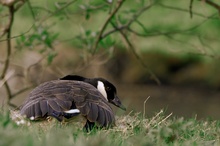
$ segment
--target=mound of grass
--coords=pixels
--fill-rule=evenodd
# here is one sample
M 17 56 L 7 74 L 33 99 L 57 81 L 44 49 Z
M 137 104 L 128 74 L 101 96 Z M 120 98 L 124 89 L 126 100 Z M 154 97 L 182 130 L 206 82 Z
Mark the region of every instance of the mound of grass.
M 67 146 L 71 145 L 84 146 L 90 145 L 91 146 L 111 146 L 109 145 L 129 146 L 138 145 L 136 146 L 157 145 L 219 145 L 220 133 L 220 121 L 216 121 L 208 120 L 199 121 L 195 119 L 190 119 L 178 118 L 172 117 L 172 114 L 166 115 L 164 114 L 163 109 L 154 116 L 149 118 L 142 117 L 144 116 L 140 113 L 131 113 L 127 115 L 118 117 L 117 118 L 116 126 L 108 130 L 104 129 L 94 130 L 89 133 L 82 132 L 82 127 L 78 123 L 61 124 L 55 120 L 44 122 L 39 122 L 31 123 L 28 121 L 23 122 L 18 125 L 15 117 L 10 118 L 10 112 L 0 112 L 0 146 L 14 146 L 12 145 L 20 146 L 18 145 L 26 146 L 49 145 L 58 146 L 63 145 Z

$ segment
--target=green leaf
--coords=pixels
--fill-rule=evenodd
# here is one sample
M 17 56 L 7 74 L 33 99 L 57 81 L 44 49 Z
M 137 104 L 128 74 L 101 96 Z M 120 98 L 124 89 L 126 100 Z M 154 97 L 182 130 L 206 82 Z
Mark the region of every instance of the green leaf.
M 108 49 L 109 48 L 115 44 L 115 39 L 114 41 L 110 35 L 108 36 L 104 39 L 100 41 L 100 45 L 104 48 Z
M 91 35 L 91 30 L 86 30 L 85 34 L 87 37 Z
M 90 14 L 87 10 L 86 14 L 85 18 L 87 19 L 85 20 L 89 20 L 90 16 Z
M 129 21 L 123 17 L 125 16 L 119 15 L 119 17 L 118 17 L 121 24 L 124 25 Z
M 50 65 L 55 57 L 57 56 L 57 52 L 52 52 L 50 53 L 49 53 L 47 57 L 47 61 L 48 65 Z
M 6 118 L 5 118 L 3 123 L 3 127 L 5 127 L 11 122 L 10 118 L 10 114 L 9 110 L 6 114 Z
M 21 35 L 20 39 L 22 41 L 20 42 L 25 42 L 26 39 L 25 35 Z

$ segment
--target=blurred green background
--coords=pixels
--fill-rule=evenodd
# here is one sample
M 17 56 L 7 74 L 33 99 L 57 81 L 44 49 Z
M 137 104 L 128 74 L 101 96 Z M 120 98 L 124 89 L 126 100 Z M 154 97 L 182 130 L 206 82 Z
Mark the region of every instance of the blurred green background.
M 212 6 L 203 1 L 194 1 L 192 5 L 192 18 L 190 14 L 190 0 L 181 0 L 177 2 L 170 0 L 163 1 L 161 0 L 153 1 L 143 0 L 125 1 L 117 12 L 108 24 L 103 34 L 107 34 L 114 29 L 112 23 L 120 28 L 132 21 L 131 24 L 122 30 L 133 46 L 133 50 L 129 45 L 125 38 L 121 35 L 118 29 L 100 41 L 94 54 L 94 48 L 98 35 L 111 14 L 117 7 L 119 2 L 115 0 L 111 3 L 103 0 L 65 1 L 41 0 L 37 1 L 31 0 L 27 2 L 15 12 L 14 21 L 12 28 L 12 36 L 16 36 L 11 40 L 12 46 L 9 68 L 6 75 L 12 74 L 7 81 L 12 92 L 15 93 L 29 86 L 36 86 L 45 81 L 59 78 L 68 74 L 77 74 L 88 77 L 94 77 L 101 76 L 113 82 L 118 89 L 118 93 L 124 104 L 128 108 L 127 113 L 134 111 L 142 112 L 146 105 L 146 114 L 149 116 L 163 108 L 177 116 L 205 118 L 210 117 L 216 119 L 220 118 L 220 105 L 220 69 L 219 65 L 220 49 L 220 36 L 219 29 L 220 23 L 218 10 Z M 0 37 L 0 72 L 4 67 L 4 62 L 7 53 L 6 34 Z M 0 27 L 2 32 L 7 25 L 8 21 L 8 8 L 2 5 L 0 7 Z M 26 90 L 12 99 L 12 103 L 20 105 L 31 90 Z M 2 105 L 5 105 L 8 96 L 6 92 L 3 83 L 0 87 Z M 220 2 L 216 0 L 211 2 L 217 4 Z M 146 104 L 143 102 L 150 96 Z M 154 76 L 160 81 L 160 85 L 156 80 Z

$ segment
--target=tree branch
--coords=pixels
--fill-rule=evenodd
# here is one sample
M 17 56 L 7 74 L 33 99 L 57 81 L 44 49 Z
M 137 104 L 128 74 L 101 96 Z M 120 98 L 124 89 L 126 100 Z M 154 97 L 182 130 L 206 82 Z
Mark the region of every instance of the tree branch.
M 14 7 L 13 5 L 7 8 L 9 8 L 9 21 L 8 25 L 6 29 L 7 37 L 7 54 L 6 58 L 5 63 L 2 74 L 1 73 L 1 78 L 2 80 L 5 76 L 8 69 L 10 60 L 11 52 L 11 38 L 10 40 L 11 36 L 11 30 L 14 19 Z
M 51 13 L 40 21 L 40 24 L 44 22 L 51 17 L 59 12 L 63 10 L 69 6 L 77 1 L 78 0 L 73 0 L 68 2 L 64 5 L 64 6 Z
M 36 20 L 35 13 L 34 15 L 32 4 L 31 6 L 30 0 L 27 0 L 27 4 L 30 10 L 32 16 L 34 20 Z
M 133 33 L 138 36 L 143 37 L 150 37 L 155 36 L 166 35 L 164 36 L 168 35 L 181 34 L 186 34 L 186 33 L 194 30 L 198 28 L 208 21 L 209 19 L 210 18 L 214 16 L 212 15 L 208 17 L 206 17 L 208 18 L 204 20 L 198 24 L 196 24 L 196 25 L 186 29 L 181 30 L 177 30 L 165 32 L 156 31 L 158 32 L 153 31 L 155 32 L 153 33 L 149 32 L 144 34 L 145 33 L 141 33 L 137 32 L 134 30 L 130 28 L 127 28 L 127 30 Z
M 143 67 L 148 71 L 152 78 L 152 79 L 156 81 L 158 85 L 161 85 L 161 83 L 159 79 L 153 72 L 145 63 L 142 59 L 137 53 L 135 50 L 135 48 L 128 38 L 126 34 L 121 30 L 119 30 L 120 33 L 125 40 L 133 54 L 134 54 L 136 58 Z M 114 23 L 111 23 L 113 27 L 116 27 Z
M 20 90 L 13 94 L 12 93 L 11 99 L 12 99 L 22 93 L 34 87 L 34 85 L 33 85 L 26 87 Z
M 149 4 L 151 5 L 148 5 L 144 7 L 140 10 L 134 15 L 133 16 L 131 20 L 130 18 L 130 20 L 127 24 L 117 27 L 119 26 L 113 27 L 115 28 L 107 32 L 101 36 L 100 40 L 115 32 L 120 31 L 124 29 L 128 29 L 133 22 L 136 21 L 141 14 L 153 6 L 153 4 Z
M 6 73 L 8 70 L 10 61 L 11 51 L 12 47 L 11 49 L 11 32 L 12 26 L 14 19 L 14 14 L 15 10 L 14 9 L 14 5 L 8 7 L 9 11 L 9 22 L 6 28 L 7 37 L 6 35 L 7 41 L 7 54 L 5 62 L 3 69 L 3 71 L 0 78 L 3 80 L 5 78 L 6 74 Z M 14 107 L 14 105 L 10 104 L 11 92 L 11 90 L 8 84 L 7 79 L 4 84 L 4 86 L 5 86 L 8 97 L 8 104 Z
M 10 39 L 13 40 L 11 39 L 17 38 L 21 36 L 26 34 L 31 31 L 31 30 L 34 26 L 34 23 L 27 31 L 22 33 L 18 35 L 12 36 L 8 39 L 8 38 L 0 40 L 0 42 L 2 42 L 6 41 Z
M 193 4 L 193 0 L 190 0 L 190 4 L 189 9 L 191 19 L 193 16 L 192 8 Z
M 11 33 L 12 27 L 14 20 L 14 15 L 16 11 L 17 10 L 23 5 L 24 1 L 20 1 L 23 3 L 18 4 L 17 7 L 15 6 L 18 1 L 11 1 L 11 4 L 8 0 L 7 3 L 5 0 L 4 6 L 7 6 L 9 11 L 9 16 L 8 14 L 9 20 L 8 25 L 6 27 L 3 34 L 4 36 L 6 33 L 6 41 L 5 39 L 7 46 L 7 51 L 6 58 L 4 64 L 4 66 L 2 72 L 0 76 L 0 78 L 3 82 L 4 87 L 5 85 L 6 92 L 8 96 L 8 99 L 7 104 L 10 106 L 15 107 L 17 106 L 11 103 L 11 99 L 18 94 L 12 95 L 12 93 L 10 87 L 8 83 L 8 78 L 10 78 L 6 76 L 7 74 L 8 68 L 9 68 L 11 52 L 12 51 L 11 40 Z M 9 75 L 10 77 L 13 73 L 11 74 L 9 71 L 10 75 Z M 20 93 L 22 92 L 17 92 Z
M 209 0 L 202 0 L 203 1 L 209 5 L 213 7 L 218 10 L 220 16 L 220 5 L 217 4 Z M 200 1 L 201 1 L 201 0 L 200 0 Z
M 103 39 L 102 35 L 104 32 L 107 26 L 113 17 L 114 15 L 115 17 L 115 15 L 121 7 L 122 5 L 125 1 L 126 0 L 118 0 L 118 3 L 115 9 L 114 10 L 109 16 L 105 22 L 101 29 L 101 31 L 100 31 L 95 43 L 94 47 L 91 49 L 93 50 L 92 54 L 93 56 L 96 52 L 98 45 L 99 41 Z
M 187 12 L 188 14 L 189 10 L 187 9 L 185 9 L 171 6 L 165 5 L 160 3 L 160 4 L 157 5 L 165 8 L 174 10 L 178 11 Z M 195 15 L 201 17 L 212 19 L 218 19 L 219 21 L 219 18 L 215 17 L 208 17 L 202 14 L 195 12 L 194 13 L 192 9 L 191 12 L 192 10 L 191 14 L 192 12 L 194 16 Z

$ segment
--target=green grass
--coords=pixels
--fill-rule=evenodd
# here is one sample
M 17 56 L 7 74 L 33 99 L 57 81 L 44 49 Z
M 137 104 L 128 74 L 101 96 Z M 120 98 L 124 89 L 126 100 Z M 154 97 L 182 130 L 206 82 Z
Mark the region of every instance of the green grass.
M 0 117 L 0 146 L 11 146 L 15 145 L 17 146 L 21 145 L 24 146 L 51 145 L 55 146 L 66 145 L 70 145 L 85 146 L 89 145 L 93 146 L 108 146 L 113 145 L 126 146 L 165 145 L 218 145 L 220 137 L 220 121 L 205 120 L 199 121 L 194 118 L 190 119 L 178 118 L 172 117 L 172 114 L 166 115 L 162 110 L 154 115 L 156 116 L 144 118 L 141 113 L 132 113 L 128 115 L 121 116 L 116 118 L 117 119 L 116 126 L 110 129 L 95 130 L 89 133 L 82 132 L 82 126 L 77 123 L 61 124 L 55 120 L 48 122 L 39 122 L 31 123 L 27 120 L 25 125 L 17 125 L 15 121 L 20 118 L 13 115 L 13 120 L 10 116 L 9 112 L 1 112 Z

